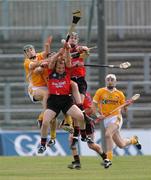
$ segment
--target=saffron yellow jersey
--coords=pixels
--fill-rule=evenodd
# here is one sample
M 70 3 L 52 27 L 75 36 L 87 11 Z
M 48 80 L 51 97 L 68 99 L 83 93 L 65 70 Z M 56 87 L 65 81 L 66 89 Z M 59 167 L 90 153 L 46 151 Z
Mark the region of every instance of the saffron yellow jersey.
M 40 74 L 34 73 L 34 70 L 30 70 L 29 67 L 31 62 L 32 64 L 32 60 L 28 59 L 25 59 L 24 62 L 24 66 L 26 77 L 27 82 L 31 85 L 34 86 L 46 86 L 46 83 L 44 79 L 42 74 Z M 42 61 L 44 59 L 43 54 L 44 53 L 37 53 L 36 56 L 37 61 Z
M 110 111 L 111 112 L 115 109 L 121 105 L 125 103 L 125 97 L 122 91 L 116 89 L 116 88 L 112 91 L 108 90 L 105 86 L 104 88 L 99 88 L 96 92 L 93 98 L 93 100 L 96 104 L 97 103 L 99 111 L 102 115 L 106 116 L 110 115 Z M 119 109 L 118 111 L 116 111 L 111 115 L 115 116 L 113 115 L 119 115 L 120 113 Z

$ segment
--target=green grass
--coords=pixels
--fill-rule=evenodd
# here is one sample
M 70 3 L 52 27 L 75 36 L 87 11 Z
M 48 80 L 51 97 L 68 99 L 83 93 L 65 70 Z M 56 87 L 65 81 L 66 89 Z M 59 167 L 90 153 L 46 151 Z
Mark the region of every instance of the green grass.
M 100 159 L 95 157 L 81 157 L 82 169 L 80 170 L 71 170 L 66 167 L 72 161 L 72 157 L 38 157 L 0 157 L 0 180 L 57 180 L 151 180 L 151 156 L 134 156 L 114 157 L 113 161 L 113 165 L 108 169 L 104 169 L 100 164 Z

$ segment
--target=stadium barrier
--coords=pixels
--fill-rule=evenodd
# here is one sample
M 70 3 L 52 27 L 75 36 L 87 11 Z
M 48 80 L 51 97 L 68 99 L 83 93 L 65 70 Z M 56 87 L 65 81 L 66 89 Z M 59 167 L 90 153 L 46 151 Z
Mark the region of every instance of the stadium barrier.
M 35 156 L 37 155 L 37 151 L 40 141 L 40 135 L 39 131 L 0 131 L 0 155 L 3 156 Z M 129 130 L 122 130 L 121 132 L 124 138 L 125 137 L 129 137 L 133 135 L 137 135 L 142 145 L 142 150 L 138 151 L 136 147 L 132 145 L 124 149 L 120 149 L 116 147 L 114 149 L 114 155 L 120 156 L 131 155 L 133 156 L 138 155 L 151 155 L 151 142 L 150 140 L 149 142 L 147 137 L 151 137 L 151 129 L 146 130 L 142 130 L 133 129 Z M 68 133 L 63 131 L 57 131 L 57 135 L 56 144 L 51 148 L 48 147 L 46 151 L 45 151 L 43 155 L 46 156 L 64 156 L 71 155 L 68 139 Z M 79 151 L 80 155 L 85 156 L 97 156 L 97 154 L 93 151 L 88 148 L 86 143 L 84 142 L 79 141 Z M 97 130 L 95 134 L 95 141 L 100 144 L 101 142 L 101 134 L 99 130 Z

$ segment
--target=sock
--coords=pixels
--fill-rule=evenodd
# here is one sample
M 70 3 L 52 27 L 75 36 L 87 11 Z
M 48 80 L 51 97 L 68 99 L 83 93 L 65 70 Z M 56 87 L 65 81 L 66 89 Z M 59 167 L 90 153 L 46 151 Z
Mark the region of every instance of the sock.
M 44 146 L 46 145 L 47 138 L 41 138 L 41 145 Z
M 112 151 L 108 151 L 110 152 L 107 152 L 107 159 L 112 160 L 113 156 L 113 155 Z
M 55 139 L 56 137 L 56 119 L 54 119 L 50 124 L 50 137 L 51 139 Z
M 78 163 L 80 163 L 80 159 L 79 155 L 74 155 L 74 161 Z
M 136 144 L 137 142 L 137 140 L 133 137 L 131 137 L 130 140 L 131 144 Z
M 71 116 L 70 116 L 66 114 L 65 117 L 65 119 L 64 124 L 68 124 L 69 126 L 73 127 L 73 123 L 71 122 L 73 122 Z
M 86 130 L 85 129 L 81 129 L 80 132 L 82 138 L 85 139 L 86 139 Z
M 79 132 L 80 132 L 79 126 L 75 126 L 74 128 L 74 132 L 73 137 L 78 137 L 79 136 Z
M 52 129 L 51 128 L 50 135 L 51 140 L 52 139 L 56 139 L 56 130 Z
M 107 156 L 105 152 L 103 152 L 101 153 L 100 151 L 99 155 L 101 156 L 103 160 L 107 158 Z

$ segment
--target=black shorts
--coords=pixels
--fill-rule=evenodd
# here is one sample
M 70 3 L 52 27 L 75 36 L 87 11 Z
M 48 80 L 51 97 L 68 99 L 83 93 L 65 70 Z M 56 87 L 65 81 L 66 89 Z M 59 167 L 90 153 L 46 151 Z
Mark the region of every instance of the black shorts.
M 53 110 L 55 113 L 56 111 L 56 117 L 60 112 L 61 110 L 65 115 L 66 113 L 69 109 L 70 109 L 73 104 L 73 100 L 71 96 L 67 95 L 51 95 L 48 97 L 47 104 L 47 108 Z
M 87 89 L 87 83 L 84 77 L 73 77 L 70 79 L 77 83 L 79 90 L 80 94 L 84 94 L 85 96 Z

